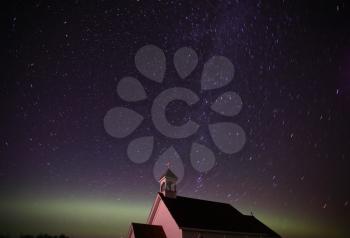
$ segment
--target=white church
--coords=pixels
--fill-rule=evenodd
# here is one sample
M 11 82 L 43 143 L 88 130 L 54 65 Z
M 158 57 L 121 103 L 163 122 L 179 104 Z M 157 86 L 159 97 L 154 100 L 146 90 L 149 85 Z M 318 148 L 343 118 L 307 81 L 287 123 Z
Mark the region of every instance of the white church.
M 264 237 L 273 238 L 281 237 L 272 230 L 258 220 L 254 216 L 244 215 L 229 204 L 203 200 L 179 196 L 176 193 L 176 187 L 177 177 L 169 168 L 160 179 L 160 191 L 157 195 L 151 210 L 146 224 L 132 223 L 129 230 L 128 238 L 233 238 Z

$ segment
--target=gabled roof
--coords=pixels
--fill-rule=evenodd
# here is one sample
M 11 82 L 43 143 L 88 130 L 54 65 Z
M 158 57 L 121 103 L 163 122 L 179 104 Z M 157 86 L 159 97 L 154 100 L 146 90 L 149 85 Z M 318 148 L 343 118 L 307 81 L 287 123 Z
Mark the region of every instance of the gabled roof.
M 172 178 L 177 179 L 177 176 L 168 168 L 164 174 L 160 177 L 160 179 L 164 177 Z
M 132 223 L 132 227 L 135 237 L 136 238 L 166 238 L 166 236 L 162 227 L 162 226 L 157 225 L 153 225 L 136 223 Z
M 161 192 L 159 195 L 167 207 L 172 216 L 180 228 L 185 229 L 209 230 L 214 231 L 257 234 L 264 236 L 281 237 L 253 216 L 244 215 L 229 204 L 184 197 L 178 196 L 175 198 L 165 197 Z

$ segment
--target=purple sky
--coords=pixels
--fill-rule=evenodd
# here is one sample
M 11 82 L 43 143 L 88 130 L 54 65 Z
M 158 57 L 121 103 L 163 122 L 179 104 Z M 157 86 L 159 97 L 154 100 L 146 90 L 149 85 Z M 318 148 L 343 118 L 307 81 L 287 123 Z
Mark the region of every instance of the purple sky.
M 1 66 L 4 77 L 1 81 L 0 186 L 0 206 L 4 206 L 6 200 L 45 198 L 54 196 L 62 199 L 96 197 L 106 199 L 147 201 L 150 207 L 158 186 L 153 177 L 153 167 L 157 159 L 167 148 L 174 146 L 183 162 L 184 176 L 179 188 L 182 195 L 226 202 L 249 211 L 269 211 L 274 214 L 296 220 L 307 216 L 319 228 L 340 231 L 339 237 L 349 231 L 350 210 L 350 160 L 350 70 L 350 5 L 343 1 L 296 3 L 292 1 L 235 1 L 231 2 L 206 0 L 196 4 L 185 1 L 145 3 L 141 1 L 132 1 L 124 4 L 114 1 L 101 1 L 97 3 L 71 2 L 15 1 L 2 9 L 6 30 L 3 35 Z M 201 124 L 225 121 L 239 124 L 246 132 L 246 142 L 242 150 L 233 154 L 225 154 L 214 145 L 207 129 L 201 126 L 195 135 L 182 139 L 168 138 L 158 131 L 152 123 L 151 110 L 153 99 L 166 89 L 174 86 L 188 88 L 198 94 L 200 101 L 191 108 L 182 101 L 170 102 L 165 115 L 173 124 L 180 125 L 192 119 Z M 210 91 L 200 91 L 200 80 L 204 63 L 214 55 L 223 55 L 233 63 L 235 70 L 234 81 L 225 87 Z M 145 117 L 142 125 L 131 135 L 121 139 L 113 138 L 105 131 L 103 121 L 107 111 L 116 106 L 128 107 Z M 163 50 L 166 58 L 166 70 L 163 83 L 159 84 L 146 79 L 136 68 L 134 59 L 138 49 L 147 44 L 154 44 Z M 199 173 L 191 166 L 190 155 L 191 143 L 199 139 L 215 154 L 216 165 L 206 173 Z M 234 117 L 225 117 L 212 111 L 209 104 L 226 91 L 236 91 L 243 100 L 242 110 Z M 130 140 L 147 135 L 154 135 L 154 150 L 147 163 L 135 164 L 127 158 L 127 147 Z M 187 81 L 179 78 L 173 64 L 173 56 L 178 49 L 185 46 L 190 47 L 198 54 L 198 64 Z M 117 95 L 117 83 L 125 76 L 135 77 L 142 83 L 148 99 L 138 102 L 125 102 Z M 25 227 L 12 226 L 0 232 L 27 231 Z M 285 235 L 283 225 L 272 225 L 276 231 Z M 301 231 L 298 237 L 311 237 Z M 63 232 L 69 234 L 69 224 Z

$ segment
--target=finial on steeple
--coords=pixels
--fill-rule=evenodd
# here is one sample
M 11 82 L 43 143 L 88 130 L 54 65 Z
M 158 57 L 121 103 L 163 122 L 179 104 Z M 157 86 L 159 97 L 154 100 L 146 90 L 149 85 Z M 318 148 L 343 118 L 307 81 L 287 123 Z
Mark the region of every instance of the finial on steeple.
M 170 169 L 170 164 L 171 164 L 169 160 L 166 164 L 167 168 Z

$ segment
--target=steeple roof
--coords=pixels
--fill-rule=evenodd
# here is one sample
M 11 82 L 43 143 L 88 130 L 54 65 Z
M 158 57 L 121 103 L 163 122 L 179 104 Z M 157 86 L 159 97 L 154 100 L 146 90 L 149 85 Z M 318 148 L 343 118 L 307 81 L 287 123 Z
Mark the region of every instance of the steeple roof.
M 160 177 L 160 179 L 164 177 L 170 178 L 177 179 L 177 177 L 170 169 L 169 167 L 164 174 Z

